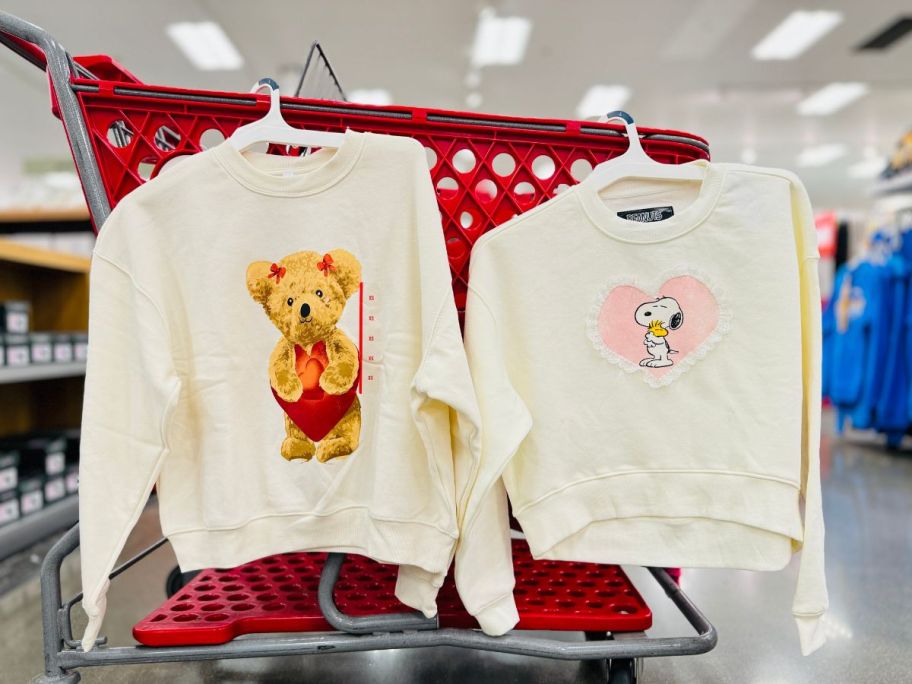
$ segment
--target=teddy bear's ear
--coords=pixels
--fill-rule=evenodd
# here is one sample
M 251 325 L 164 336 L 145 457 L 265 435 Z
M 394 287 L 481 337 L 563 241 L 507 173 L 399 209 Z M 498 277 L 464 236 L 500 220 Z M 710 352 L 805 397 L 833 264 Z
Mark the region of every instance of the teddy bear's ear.
M 342 249 L 336 249 L 328 253 L 332 260 L 333 268 L 332 273 L 343 290 L 346 299 L 350 297 L 358 288 L 361 281 L 361 267 L 359 262 L 349 251 Z
M 265 304 L 272 290 L 274 284 L 273 280 L 269 277 L 270 272 L 271 262 L 265 261 L 258 261 L 250 264 L 247 269 L 246 276 L 246 281 L 247 287 L 253 299 L 262 304 Z

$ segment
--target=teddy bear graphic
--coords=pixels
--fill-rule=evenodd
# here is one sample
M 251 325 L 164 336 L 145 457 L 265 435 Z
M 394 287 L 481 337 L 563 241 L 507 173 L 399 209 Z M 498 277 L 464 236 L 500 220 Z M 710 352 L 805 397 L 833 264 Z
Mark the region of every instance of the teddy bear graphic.
M 281 454 L 286 460 L 316 458 L 321 463 L 353 453 L 359 444 L 361 421 L 360 403 L 356 394 L 360 370 L 358 348 L 337 325 L 347 301 L 360 287 L 361 265 L 347 250 L 337 249 L 322 255 L 313 251 L 303 251 L 288 255 L 279 262 L 259 261 L 249 264 L 246 274 L 246 284 L 251 297 L 262 305 L 269 319 L 282 335 L 269 358 L 269 380 L 273 395 L 285 413 L 286 437 L 281 446 Z
M 678 302 L 674 298 L 661 296 L 654 300 L 642 304 L 635 310 L 635 320 L 639 325 L 647 328 L 644 344 L 650 356 L 641 360 L 639 366 L 658 368 L 672 366 L 674 362 L 669 355 L 678 353 L 670 348 L 667 338 L 669 331 L 677 330 L 683 325 L 684 315 Z

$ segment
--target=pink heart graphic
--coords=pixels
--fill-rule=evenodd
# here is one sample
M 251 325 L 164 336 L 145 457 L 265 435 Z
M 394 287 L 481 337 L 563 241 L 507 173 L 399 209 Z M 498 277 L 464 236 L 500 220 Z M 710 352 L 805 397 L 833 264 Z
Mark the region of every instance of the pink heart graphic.
M 610 289 L 599 308 L 596 323 L 598 338 L 595 342 L 604 344 L 603 354 L 629 371 L 642 370 L 647 381 L 654 386 L 666 384 L 688 367 L 715 342 L 711 338 L 720 328 L 720 305 L 709 287 L 692 275 L 680 275 L 668 279 L 654 293 L 648 293 L 633 285 L 621 284 Z M 651 332 L 649 324 L 657 321 L 662 324 Z M 681 314 L 680 325 L 674 316 L 679 310 Z

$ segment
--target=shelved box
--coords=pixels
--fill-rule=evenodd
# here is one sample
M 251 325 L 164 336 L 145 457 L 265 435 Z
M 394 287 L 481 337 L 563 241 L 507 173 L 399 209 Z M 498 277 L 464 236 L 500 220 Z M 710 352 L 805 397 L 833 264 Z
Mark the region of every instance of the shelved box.
M 75 465 L 67 465 L 64 476 L 65 487 L 67 494 L 74 494 L 78 492 L 79 472 L 79 466 L 74 464 Z
M 20 507 L 19 494 L 17 490 L 13 490 L 0 493 L 0 528 L 4 525 L 18 520 L 20 516 Z
M 43 364 L 53 362 L 53 339 L 51 333 L 37 332 L 29 333 L 30 357 L 31 363 L 38 364 Z
M 53 361 L 56 363 L 67 363 L 73 361 L 74 354 L 73 343 L 73 336 L 68 333 L 54 333 L 52 336 L 53 352 Z
M 79 459 L 80 439 L 81 432 L 79 428 L 74 428 L 63 431 L 63 436 L 66 440 L 66 467 L 64 475 L 67 493 L 72 494 L 77 492 L 78 488 Z
M 78 464 L 81 430 L 79 427 L 65 429 L 60 432 L 60 436 L 67 441 L 65 449 L 67 464 Z
M 5 450 L 0 450 L 0 492 L 15 491 L 18 484 L 18 468 L 20 460 L 19 452 L 15 450 Z
M 23 472 L 27 471 L 50 477 L 62 475 L 66 469 L 67 446 L 67 438 L 60 431 L 52 434 L 36 436 L 26 435 L 4 439 L 0 444 L 0 448 L 17 451 L 19 456 L 20 481 Z
M 75 361 L 82 362 L 86 362 L 87 356 L 88 334 L 83 332 L 72 333 L 73 351 L 73 357 Z
M 65 478 L 62 474 L 61 476 L 51 477 L 47 478 L 44 483 L 44 499 L 46 504 L 52 503 L 65 497 L 67 493 Z
M 19 506 L 21 515 L 24 516 L 37 512 L 43 509 L 45 504 L 44 497 L 44 477 L 40 475 L 30 475 L 26 477 L 21 477 L 18 485 L 19 497 Z
M 60 475 L 65 471 L 66 463 L 67 439 L 61 435 L 54 437 L 39 437 L 26 441 L 25 449 L 34 450 L 35 455 L 39 457 L 43 456 L 45 467 L 45 474 L 50 477 Z M 26 458 L 25 454 L 20 449 L 20 458 Z
M 6 333 L 3 337 L 3 341 L 5 349 L 5 357 L 6 365 L 10 367 L 19 367 L 28 365 L 30 362 L 30 345 L 28 335 L 20 334 Z
M 30 328 L 30 317 L 31 307 L 29 302 L 17 300 L 8 300 L 0 302 L 0 332 L 24 334 L 28 332 Z

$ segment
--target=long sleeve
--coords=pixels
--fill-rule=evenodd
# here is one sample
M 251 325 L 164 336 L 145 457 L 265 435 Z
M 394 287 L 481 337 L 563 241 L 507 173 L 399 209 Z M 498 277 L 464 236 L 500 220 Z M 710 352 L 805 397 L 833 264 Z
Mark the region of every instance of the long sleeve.
M 461 506 L 461 528 L 455 563 L 455 582 L 463 603 L 487 634 L 500 635 L 512 629 L 519 619 L 513 596 L 514 579 L 506 493 L 500 476 L 531 427 L 531 416 L 509 380 L 495 315 L 478 290 L 470 285 L 466 311 L 465 345 L 482 419 L 481 458 L 476 472 L 470 474 Z M 489 267 L 487 256 L 477 249 L 473 253 L 471 283 L 477 279 L 480 288 L 489 277 L 496 277 Z
M 821 306 L 817 264 L 818 260 L 812 213 L 806 194 L 800 185 L 793 181 L 793 205 L 799 246 L 801 299 L 804 414 L 802 448 L 802 491 L 805 505 L 802 553 L 792 611 L 798 627 L 802 655 L 809 655 L 826 642 L 822 618 L 828 606 L 824 561 L 824 526 L 820 477 L 821 381 Z
M 473 469 L 480 453 L 480 417 L 461 335 L 451 283 L 449 265 L 443 240 L 440 217 L 435 192 L 427 169 L 423 147 L 416 143 L 414 160 L 416 181 L 415 208 L 416 239 L 421 280 L 422 359 L 411 384 L 411 412 L 429 459 L 432 472 L 436 472 L 441 491 L 458 522 L 458 488 L 464 486 L 465 474 Z M 452 557 L 443 559 L 441 572 L 433 574 L 413 566 L 400 566 L 395 595 L 405 604 L 422 611 L 428 618 L 436 614 L 436 595 L 445 578 Z
M 94 646 L 105 613 L 109 574 L 147 500 L 167 451 L 164 427 L 169 408 L 177 394 L 179 383 L 172 361 L 169 337 L 165 323 L 158 309 L 127 272 L 104 256 L 96 249 L 90 274 L 89 343 L 82 424 L 80 464 L 80 531 L 83 607 L 90 620 L 81 642 L 86 652 Z

